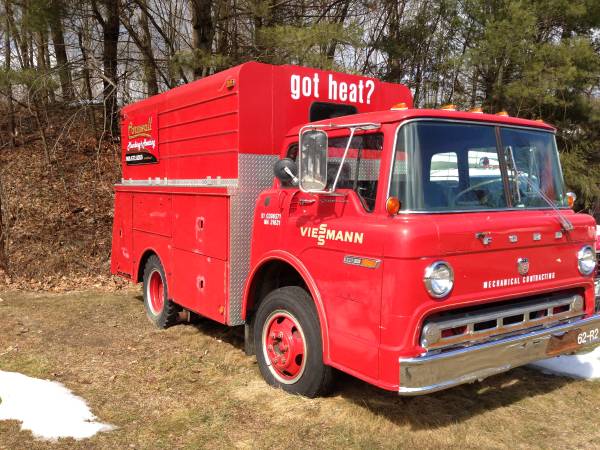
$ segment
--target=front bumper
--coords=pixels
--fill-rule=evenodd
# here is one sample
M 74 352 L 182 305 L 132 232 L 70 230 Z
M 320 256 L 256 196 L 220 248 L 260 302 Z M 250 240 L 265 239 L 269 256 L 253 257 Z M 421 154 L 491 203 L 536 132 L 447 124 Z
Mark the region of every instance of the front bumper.
M 399 395 L 415 395 L 426 394 L 488 377 L 534 361 L 579 351 L 588 347 L 600 345 L 600 314 L 589 318 L 500 340 L 436 354 L 410 358 L 400 358 L 400 378 Z

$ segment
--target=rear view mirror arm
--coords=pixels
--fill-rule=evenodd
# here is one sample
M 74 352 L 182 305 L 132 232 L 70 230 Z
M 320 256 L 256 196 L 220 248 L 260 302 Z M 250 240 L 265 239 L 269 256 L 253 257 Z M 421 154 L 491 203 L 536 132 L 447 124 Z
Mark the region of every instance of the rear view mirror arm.
M 330 192 L 334 192 L 336 189 L 339 178 L 349 150 L 356 128 L 350 128 L 350 135 L 343 155 L 333 183 Z

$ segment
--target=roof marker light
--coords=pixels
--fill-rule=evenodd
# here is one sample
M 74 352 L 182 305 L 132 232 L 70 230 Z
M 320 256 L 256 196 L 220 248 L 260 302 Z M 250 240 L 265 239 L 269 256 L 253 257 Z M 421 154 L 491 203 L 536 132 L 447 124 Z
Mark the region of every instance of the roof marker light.
M 507 117 L 509 116 L 508 112 L 506 110 L 502 110 L 498 112 L 495 114 L 499 116 Z
M 453 104 L 448 104 L 444 105 L 440 108 L 441 110 L 450 111 L 456 111 L 456 106 Z
M 401 103 L 394 104 L 391 108 L 391 110 L 407 110 L 408 108 L 407 104 L 404 102 L 399 102 Z
M 480 107 L 474 107 L 469 110 L 470 113 L 481 114 L 483 114 L 483 109 Z

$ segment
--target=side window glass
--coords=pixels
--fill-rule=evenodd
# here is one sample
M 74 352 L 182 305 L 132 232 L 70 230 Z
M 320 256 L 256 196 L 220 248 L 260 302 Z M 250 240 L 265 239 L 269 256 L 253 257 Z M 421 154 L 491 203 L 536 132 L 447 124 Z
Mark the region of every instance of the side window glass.
M 291 159 L 295 161 L 297 161 L 298 152 L 299 150 L 299 146 L 297 142 L 290 144 L 288 148 L 286 153 L 286 157 Z M 286 188 L 297 187 L 292 184 L 292 180 L 288 180 L 281 182 L 281 187 Z
M 352 141 L 344 163 L 340 171 L 341 161 L 348 141 L 348 137 L 338 137 L 329 139 L 328 164 L 328 189 L 332 187 L 338 171 L 340 172 L 338 180 L 337 189 L 352 189 L 357 193 L 367 211 L 372 211 L 375 205 L 379 176 L 383 143 L 383 133 L 374 133 L 355 136 Z
M 299 148 L 298 143 L 292 143 L 288 148 L 286 155 L 286 157 L 291 159 L 295 161 L 297 160 L 297 157 Z

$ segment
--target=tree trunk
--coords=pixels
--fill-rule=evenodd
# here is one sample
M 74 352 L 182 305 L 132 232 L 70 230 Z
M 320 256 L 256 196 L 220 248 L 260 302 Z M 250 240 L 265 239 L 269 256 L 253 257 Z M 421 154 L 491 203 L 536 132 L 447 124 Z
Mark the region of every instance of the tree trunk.
M 120 27 L 119 14 L 119 0 L 102 0 L 106 13 L 105 19 L 98 9 L 96 0 L 91 0 L 92 8 L 95 15 L 102 28 L 103 32 L 103 95 L 106 111 L 106 118 L 109 124 L 109 128 L 115 138 L 119 136 L 119 114 L 117 100 L 117 86 L 118 82 L 117 71 L 118 43 Z
M 214 34 L 214 26 L 212 18 L 212 12 L 213 0 L 190 0 L 190 5 L 192 12 L 192 36 L 193 40 L 192 45 L 193 49 L 197 51 L 198 56 L 202 58 L 206 57 L 212 53 L 212 45 Z M 208 68 L 200 62 L 194 66 L 193 74 L 195 80 L 208 74 Z
M 157 79 L 156 64 L 152 47 L 152 41 L 150 32 L 147 12 L 147 8 L 144 8 L 140 13 L 140 26 L 142 30 L 142 41 L 144 57 L 144 75 L 147 86 L 148 94 L 150 96 L 158 94 L 159 91 Z M 145 5 L 147 0 L 140 0 Z
M 5 0 L 6 28 L 4 44 L 5 50 L 4 61 L 5 65 L 5 69 L 8 75 L 7 91 L 8 107 L 8 115 L 7 119 L 9 132 L 9 145 L 12 150 L 15 146 L 15 123 L 14 108 L 12 84 L 10 80 L 11 58 L 12 56 L 10 44 L 11 28 L 11 22 L 9 16 L 10 10 L 10 0 Z
M 49 22 L 55 55 L 57 63 L 63 101 L 71 101 L 73 98 L 73 86 L 70 68 L 66 50 L 63 28 L 61 18 L 63 9 L 60 0 L 54 0 L 51 2 L 52 12 Z
M 47 81 L 49 73 L 46 63 L 46 45 L 47 37 L 45 36 L 43 31 L 37 33 L 37 38 L 36 49 L 37 53 L 36 58 L 36 65 L 39 75 L 42 79 L 41 88 L 40 86 L 39 93 L 34 96 L 38 97 L 43 105 L 47 105 L 49 98 L 49 91 Z
M 89 102 L 87 109 L 89 119 L 95 134 L 98 130 L 96 122 L 95 112 L 93 102 L 93 95 L 90 77 L 89 60 L 85 43 L 84 44 L 83 32 L 79 29 L 78 36 L 78 41 L 82 57 L 83 62 L 82 73 L 84 81 L 85 93 Z

